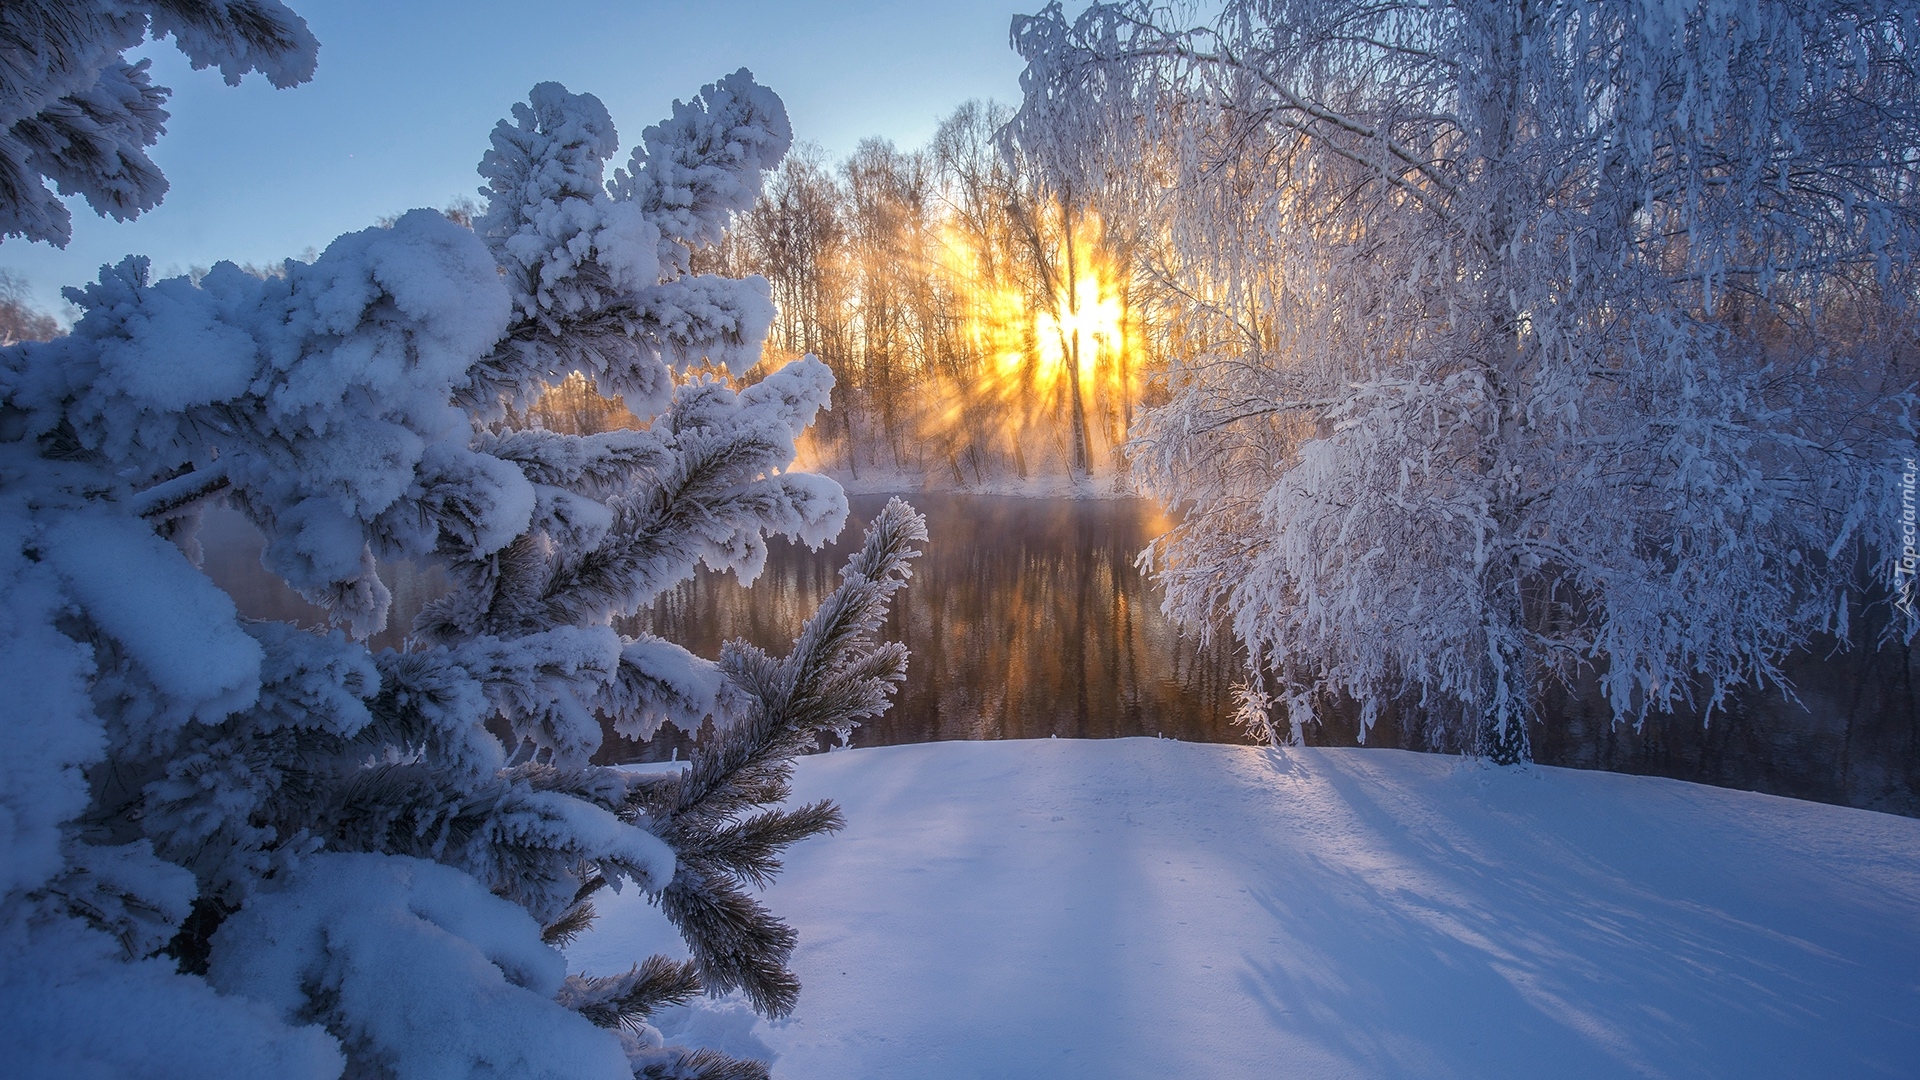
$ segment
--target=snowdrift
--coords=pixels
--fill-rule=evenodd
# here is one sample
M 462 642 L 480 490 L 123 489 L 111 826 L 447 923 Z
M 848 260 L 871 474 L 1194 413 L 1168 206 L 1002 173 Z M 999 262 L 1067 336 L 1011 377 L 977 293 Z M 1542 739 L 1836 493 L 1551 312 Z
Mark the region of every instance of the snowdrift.
M 794 798 L 839 800 L 849 828 L 798 847 L 768 897 L 801 931 L 793 966 L 806 984 L 792 1018 L 769 1026 L 723 1001 L 662 1020 L 745 1052 L 764 1041 L 781 1078 L 1176 1077 L 1909 1077 L 1920 1060 L 1920 820 L 1645 777 L 1545 768 L 1509 771 L 1401 751 L 1247 748 L 1126 738 L 1112 741 L 955 742 L 840 752 L 801 761 Z M 673 941 L 664 921 L 631 890 L 603 905 L 600 927 L 569 950 L 573 964 L 606 970 Z

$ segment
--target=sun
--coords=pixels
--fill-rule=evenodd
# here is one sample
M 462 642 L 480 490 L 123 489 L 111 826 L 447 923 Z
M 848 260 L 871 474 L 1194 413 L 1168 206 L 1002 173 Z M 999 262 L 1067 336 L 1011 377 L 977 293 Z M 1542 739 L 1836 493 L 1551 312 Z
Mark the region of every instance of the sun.
M 1089 214 L 1077 221 L 1071 243 L 1056 232 L 1042 261 L 1061 271 L 1072 264 L 1076 275 L 1071 286 L 1037 294 L 1006 276 L 1006 255 L 1002 252 L 998 266 L 982 257 L 979 238 L 950 227 L 942 231 L 938 259 L 968 300 L 962 331 L 975 354 L 984 361 L 983 372 L 1000 397 L 1025 409 L 1035 404 L 1063 400 L 1070 358 L 1077 356 L 1081 391 L 1088 394 L 1121 378 L 1127 346 L 1125 299 L 1099 258 L 1101 225 Z
M 1111 354 L 1124 346 L 1124 310 L 1119 298 L 1103 285 L 1097 274 L 1087 273 L 1078 278 L 1069 297 L 1064 289 L 1054 310 L 1037 312 L 1034 323 L 1040 375 L 1049 382 L 1064 378 L 1069 354 L 1077 345 L 1081 381 L 1092 383 L 1096 358 L 1103 349 Z

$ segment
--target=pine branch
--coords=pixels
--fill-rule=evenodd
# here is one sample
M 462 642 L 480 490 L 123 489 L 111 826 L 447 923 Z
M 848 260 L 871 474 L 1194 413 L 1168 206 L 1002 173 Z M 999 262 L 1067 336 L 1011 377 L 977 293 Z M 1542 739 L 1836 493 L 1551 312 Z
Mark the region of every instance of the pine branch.
M 571 944 L 578 936 L 590 928 L 598 914 L 590 901 L 578 901 L 558 919 L 542 928 L 541 939 L 545 944 L 557 947 L 564 947 Z
M 603 874 L 594 874 L 583 883 L 575 894 L 572 905 L 556 920 L 543 927 L 541 938 L 547 945 L 566 946 L 591 926 L 597 914 L 589 898 L 608 885 L 608 880 Z
M 541 762 L 528 762 L 502 770 L 500 777 L 506 782 L 524 784 L 531 790 L 563 793 L 615 812 L 624 805 L 629 782 L 619 770 L 594 766 L 567 768 Z
M 725 825 L 705 835 L 696 837 L 675 854 L 703 872 L 718 872 L 753 883 L 756 887 L 765 888 L 782 867 L 777 854 L 803 839 L 843 828 L 845 823 L 837 805 L 825 800 L 792 811 L 776 810 L 764 812 L 746 820 Z
M 664 810 L 669 818 L 694 813 L 710 798 L 744 797 L 756 804 L 770 801 L 752 797 L 754 789 L 783 785 L 788 772 L 777 750 L 803 746 L 815 730 L 837 731 L 840 719 L 852 710 L 869 717 L 874 695 L 889 693 L 892 682 L 904 674 L 905 653 L 895 642 L 873 648 L 872 637 L 884 621 L 891 596 L 908 579 L 910 560 L 919 554 L 910 545 L 926 540 L 925 520 L 900 499 L 892 499 L 869 527 L 864 542 L 842 571 L 843 583 L 808 621 L 789 655 L 777 663 L 753 647 L 737 645 L 724 652 L 721 665 L 758 703 L 755 717 L 734 729 L 738 735 L 716 739 L 713 751 L 696 753 L 692 768 L 683 774 L 676 804 Z M 844 672 L 853 677 L 839 681 L 830 677 Z
M 759 519 L 762 509 L 740 487 L 776 459 L 780 449 L 767 440 L 737 436 L 685 447 L 676 476 L 663 477 L 667 484 L 644 503 L 616 503 L 617 520 L 601 547 L 553 566 L 539 594 L 539 620 L 552 624 L 570 623 L 611 613 L 627 614 L 690 573 L 708 544 L 731 536 L 743 524 Z
M 637 1026 L 659 1009 L 687 1003 L 702 992 L 703 988 L 693 961 L 676 961 L 661 955 L 655 955 L 621 975 L 604 977 L 573 975 L 566 979 L 555 1000 L 601 1027 Z
M 797 942 L 797 933 L 751 897 L 724 879 L 698 878 L 684 867 L 661 895 L 661 910 L 684 935 L 704 985 L 712 992 L 743 991 L 756 1010 L 772 1019 L 788 1014 L 797 1001 L 801 983 L 785 965 Z
M 636 1074 L 637 1080 L 769 1080 L 770 1073 L 765 1063 L 731 1058 L 721 1052 L 706 1048 L 682 1053 L 671 1062 L 650 1064 Z
M 517 465 L 531 482 L 561 487 L 591 497 L 607 499 L 624 491 L 635 476 L 651 475 L 667 468 L 671 461 L 668 448 L 653 431 L 614 431 L 588 435 L 574 435 L 538 429 L 519 429 L 481 435 L 475 447 L 479 450 Z
M 133 514 L 148 518 L 164 517 L 227 489 L 231 482 L 223 467 L 216 464 L 206 469 L 192 471 L 146 488 L 133 497 L 129 508 Z
M 862 548 L 849 559 L 840 585 L 806 624 L 787 657 L 777 661 L 753 647 L 733 642 L 723 654 L 722 668 L 756 703 L 748 715 L 700 748 L 675 788 L 655 788 L 630 800 L 629 815 L 647 814 L 648 824 L 680 856 L 675 878 L 661 894 L 662 910 L 683 933 L 706 984 L 719 991 L 742 989 L 760 1012 L 777 1017 L 792 1009 L 800 984 L 785 965 L 796 940 L 793 931 L 742 891 L 742 884 L 764 885 L 778 869 L 777 853 L 803 837 L 840 827 L 839 809 L 826 802 L 738 821 L 738 815 L 785 800 L 794 757 L 814 749 L 818 731 L 839 731 L 884 709 L 894 684 L 904 675 L 906 652 L 898 643 L 874 643 L 893 593 L 907 581 L 915 543 L 926 540 L 925 519 L 894 498 L 869 527 Z
M 626 862 L 618 851 L 603 850 L 583 840 L 572 821 L 551 796 L 507 772 L 468 790 L 449 789 L 429 764 L 397 763 L 362 769 L 343 780 L 311 813 L 314 833 L 325 837 L 332 850 L 381 851 L 430 859 L 463 870 L 547 923 L 562 920 L 575 905 L 582 883 L 598 873 L 618 873 L 655 888 L 644 869 Z

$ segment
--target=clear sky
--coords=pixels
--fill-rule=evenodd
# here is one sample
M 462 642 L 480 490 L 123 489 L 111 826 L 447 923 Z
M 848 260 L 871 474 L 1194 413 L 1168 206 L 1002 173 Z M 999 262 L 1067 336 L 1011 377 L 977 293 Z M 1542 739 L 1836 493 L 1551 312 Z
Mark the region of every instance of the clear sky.
M 172 45 L 148 46 L 157 82 L 173 89 L 168 130 L 151 153 L 173 186 L 162 204 L 132 223 L 112 223 L 73 198 L 74 238 L 64 251 L 14 238 L 0 244 L 0 267 L 29 279 L 42 307 L 59 310 L 58 287 L 92 279 L 99 266 L 132 253 L 148 255 L 159 273 L 220 261 L 265 263 L 324 247 L 335 236 L 416 206 L 440 207 L 478 188 L 477 165 L 492 127 L 538 81 L 553 80 L 603 99 L 623 138 L 623 159 L 642 128 L 667 116 L 672 101 L 743 65 L 784 97 L 798 140 L 816 142 L 837 160 L 870 134 L 915 147 L 930 138 L 938 119 L 971 96 L 1017 102 L 1020 61 L 1006 44 L 1012 14 L 1037 10 L 1045 0 L 939 0 L 932 2 L 713 0 L 709 3 L 600 0 L 289 0 L 321 41 L 317 75 L 309 84 L 277 92 L 256 74 L 229 88 L 214 71 L 192 71 Z

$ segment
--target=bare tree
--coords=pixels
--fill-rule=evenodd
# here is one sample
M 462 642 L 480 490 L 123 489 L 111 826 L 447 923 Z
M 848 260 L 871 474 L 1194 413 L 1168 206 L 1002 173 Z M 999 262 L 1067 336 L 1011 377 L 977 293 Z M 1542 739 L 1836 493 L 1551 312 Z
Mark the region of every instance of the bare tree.
M 58 320 L 33 305 L 28 282 L 7 271 L 0 270 L 0 347 L 27 341 L 48 341 L 63 331 Z

